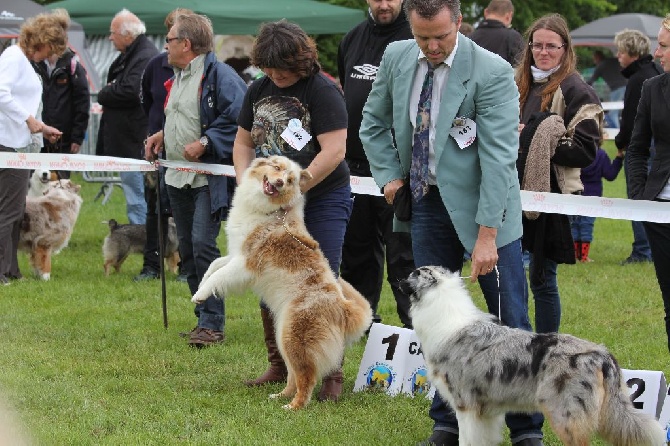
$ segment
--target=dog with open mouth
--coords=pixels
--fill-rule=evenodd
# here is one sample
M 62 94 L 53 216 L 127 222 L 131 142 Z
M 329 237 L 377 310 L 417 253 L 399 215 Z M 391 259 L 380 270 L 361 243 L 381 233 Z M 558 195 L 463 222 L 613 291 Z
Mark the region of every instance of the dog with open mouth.
M 401 283 L 401 289 L 410 295 L 412 321 L 420 341 L 430 380 L 455 411 L 459 427 L 459 444 L 472 446 L 495 445 L 501 442 L 505 412 L 542 412 L 563 444 L 573 446 L 587 446 L 595 433 L 616 446 L 665 446 L 665 435 L 659 423 L 652 417 L 633 408 L 617 361 L 604 346 L 566 334 L 549 333 L 539 334 L 502 325 L 496 316 L 483 312 L 474 305 L 459 275 L 437 266 L 425 266 L 417 269 Z
M 346 346 L 361 338 L 372 322 L 372 311 L 366 299 L 344 280 L 336 278 L 318 244 L 307 231 L 303 219 L 304 199 L 299 186 L 312 176 L 296 163 L 283 156 L 273 156 L 254 160 L 244 173 L 234 195 L 226 226 L 228 254 L 212 262 L 192 300 L 195 304 L 202 302 L 213 294 L 222 298 L 251 288 L 273 312 L 278 347 L 288 371 L 287 386 L 279 393 L 270 398 L 287 397 L 292 399 L 284 408 L 299 409 L 308 404 L 318 381 L 341 365 Z

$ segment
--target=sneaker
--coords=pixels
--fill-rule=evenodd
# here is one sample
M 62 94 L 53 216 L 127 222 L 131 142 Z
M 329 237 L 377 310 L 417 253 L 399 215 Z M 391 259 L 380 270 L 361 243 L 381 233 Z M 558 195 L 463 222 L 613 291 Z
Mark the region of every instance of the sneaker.
M 210 329 L 198 327 L 190 334 L 188 344 L 192 347 L 198 348 L 202 348 L 206 347 L 223 342 L 225 337 L 222 331 L 217 331 Z
M 179 336 L 183 338 L 190 338 L 191 334 L 195 332 L 198 328 L 197 326 L 195 327 L 189 331 L 185 332 L 179 332 Z
M 4 285 L 7 286 L 11 284 L 11 282 L 4 275 L 0 275 L 0 285 Z
M 158 279 L 160 275 L 156 272 L 152 270 L 142 270 L 138 275 L 133 278 L 133 281 L 137 282 L 150 281 L 148 280 Z
M 629 256 L 619 264 L 622 266 L 626 266 L 624 265 L 639 263 L 649 262 L 653 261 L 650 258 Z

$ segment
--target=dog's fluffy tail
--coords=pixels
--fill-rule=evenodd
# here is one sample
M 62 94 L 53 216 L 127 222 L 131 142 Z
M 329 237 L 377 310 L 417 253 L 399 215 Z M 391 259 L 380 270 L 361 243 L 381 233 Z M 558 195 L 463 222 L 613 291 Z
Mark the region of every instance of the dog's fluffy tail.
M 605 393 L 600 419 L 599 434 L 614 445 L 623 446 L 666 446 L 665 433 L 656 419 L 649 415 L 636 410 L 631 403 L 627 390 L 623 384 L 621 371 L 614 358 L 610 356 L 609 364 L 603 364 L 611 370 L 603 370 Z
M 345 300 L 344 313 L 345 311 L 345 344 L 349 345 L 361 338 L 367 329 L 368 330 L 372 322 L 372 310 L 367 300 L 350 284 L 340 277 L 338 280 L 342 290 Z

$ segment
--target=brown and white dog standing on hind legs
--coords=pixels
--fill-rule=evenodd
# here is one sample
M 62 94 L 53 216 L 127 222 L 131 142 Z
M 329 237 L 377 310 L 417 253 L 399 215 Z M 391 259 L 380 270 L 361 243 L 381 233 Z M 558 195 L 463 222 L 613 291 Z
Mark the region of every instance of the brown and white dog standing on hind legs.
M 605 347 L 567 334 L 539 334 L 503 326 L 496 317 L 482 311 L 474 305 L 459 276 L 440 267 L 425 266 L 417 269 L 401 284 L 401 289 L 410 295 L 412 322 L 420 341 L 430 380 L 455 411 L 459 426 L 459 444 L 470 446 L 495 445 L 501 442 L 505 412 L 542 412 L 563 444 L 570 446 L 589 446 L 591 438 L 596 432 L 616 446 L 665 446 L 665 434 L 656 419 L 634 409 L 617 362 Z
M 300 409 L 309 403 L 313 390 L 320 379 L 341 365 L 345 347 L 361 338 L 372 322 L 372 313 L 368 301 L 350 285 L 341 279 L 336 278 L 317 243 L 308 233 L 303 218 L 304 199 L 300 189 L 300 183 L 310 178 L 309 172 L 285 157 L 256 158 L 244 173 L 235 193 L 226 226 L 228 255 L 212 262 L 192 300 L 195 304 L 201 302 L 213 294 L 222 297 L 251 288 L 263 301 L 274 315 L 276 336 L 280 352 L 288 369 L 287 386 L 280 392 L 269 397 L 294 397 L 285 409 Z

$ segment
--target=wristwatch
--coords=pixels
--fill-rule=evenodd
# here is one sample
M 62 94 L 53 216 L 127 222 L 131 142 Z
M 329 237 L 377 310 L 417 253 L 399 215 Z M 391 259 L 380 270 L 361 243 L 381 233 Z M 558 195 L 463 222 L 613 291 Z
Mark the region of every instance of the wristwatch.
M 208 147 L 209 141 L 208 137 L 205 135 L 201 137 L 199 141 L 201 144 L 205 149 Z

